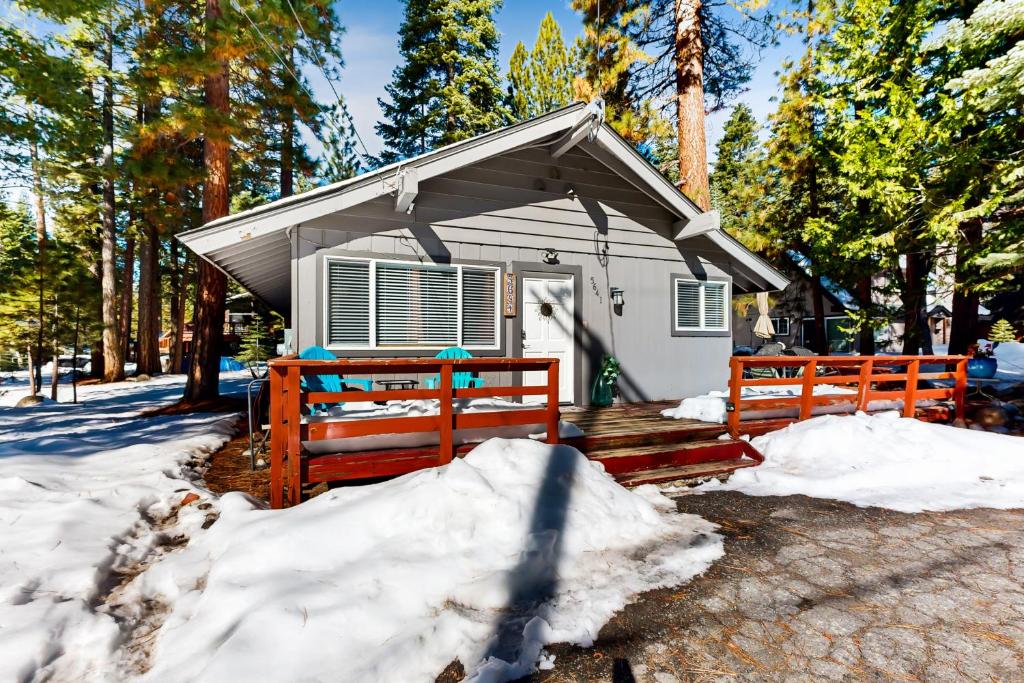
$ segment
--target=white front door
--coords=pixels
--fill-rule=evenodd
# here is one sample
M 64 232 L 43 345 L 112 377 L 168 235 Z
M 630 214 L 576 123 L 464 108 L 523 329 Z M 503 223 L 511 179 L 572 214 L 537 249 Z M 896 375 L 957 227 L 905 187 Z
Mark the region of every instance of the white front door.
M 559 403 L 572 403 L 574 399 L 574 281 L 572 276 L 553 276 L 549 277 L 523 277 L 523 312 L 522 357 L 527 358 L 559 358 Z M 524 372 L 523 385 L 539 385 L 546 384 L 545 372 Z M 543 396 L 525 396 L 524 403 L 544 403 L 547 399 Z

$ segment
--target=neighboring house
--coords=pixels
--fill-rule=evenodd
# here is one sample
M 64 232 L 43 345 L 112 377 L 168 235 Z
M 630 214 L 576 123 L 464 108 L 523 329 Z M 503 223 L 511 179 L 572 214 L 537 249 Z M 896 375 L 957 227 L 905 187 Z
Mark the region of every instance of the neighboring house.
M 625 400 L 674 399 L 725 387 L 732 344 L 729 309 L 733 292 L 774 291 L 788 286 L 787 278 L 718 229 L 717 214 L 703 213 L 606 124 L 600 104 L 578 104 L 334 184 L 220 219 L 179 237 L 186 246 L 212 262 L 289 321 L 292 352 L 317 343 L 344 357 L 432 356 L 445 346 L 462 346 L 477 356 L 559 357 L 562 402 L 587 404 L 594 375 L 606 353 L 621 361 L 620 391 Z M 486 382 L 510 382 L 516 378 L 485 377 Z
M 821 352 L 814 338 L 813 295 L 812 281 L 804 269 L 794 262 L 786 259 L 781 267 L 790 280 L 789 285 L 782 290 L 771 295 L 768 315 L 772 320 L 776 334 L 770 341 L 782 342 L 788 347 L 798 346 Z M 856 335 L 851 335 L 845 331 L 851 327 L 848 311 L 856 309 L 852 295 L 829 282 L 823 290 L 826 333 L 828 348 L 831 353 L 847 353 L 856 350 Z M 749 346 L 755 349 L 768 340 L 760 339 L 754 334 L 754 327 L 758 318 L 758 311 L 751 297 L 742 297 L 734 301 L 732 316 L 733 342 L 735 346 Z

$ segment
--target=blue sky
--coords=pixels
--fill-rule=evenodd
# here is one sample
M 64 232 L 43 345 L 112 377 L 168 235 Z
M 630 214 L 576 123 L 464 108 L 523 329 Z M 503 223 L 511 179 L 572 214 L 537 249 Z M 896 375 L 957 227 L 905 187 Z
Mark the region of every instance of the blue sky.
M 358 130 L 372 154 L 380 150 L 380 142 L 372 128 L 381 117 L 376 98 L 385 96 L 384 87 L 390 80 L 392 70 L 400 61 L 397 45 L 397 32 L 401 23 L 404 4 L 401 0 L 373 0 L 369 3 L 350 0 L 339 0 L 336 8 L 347 31 L 341 46 L 346 63 L 341 80 L 341 92 L 347 100 Z M 507 68 L 509 57 L 517 41 L 522 40 L 529 48 L 533 44 L 541 19 L 550 10 L 561 25 L 567 42 L 575 38 L 581 31 L 580 17 L 569 8 L 569 0 L 505 0 L 504 6 L 495 19 L 501 33 L 500 64 L 503 73 Z M 793 40 L 786 40 L 779 46 L 768 49 L 761 56 L 760 65 L 741 100 L 750 105 L 758 119 L 763 122 L 774 105 L 769 99 L 778 92 L 776 72 L 789 51 L 800 49 Z M 722 126 L 728 115 L 728 111 L 712 114 L 707 123 L 709 158 L 713 155 L 714 145 L 720 136 Z M 312 70 L 306 70 L 318 96 L 329 102 L 329 88 Z

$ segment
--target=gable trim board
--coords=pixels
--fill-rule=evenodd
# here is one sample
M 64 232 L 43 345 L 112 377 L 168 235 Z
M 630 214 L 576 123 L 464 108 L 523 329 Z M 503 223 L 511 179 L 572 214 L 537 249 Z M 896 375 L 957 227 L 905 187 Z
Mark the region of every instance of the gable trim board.
M 287 308 L 287 295 L 275 290 L 294 273 L 294 259 L 302 249 L 294 228 L 312 223 L 322 230 L 319 219 L 393 194 L 393 219 L 403 218 L 414 210 L 417 196 L 426 181 L 513 151 L 538 148 L 551 155 L 551 145 L 569 134 L 561 160 L 577 147 L 665 209 L 676 219 L 669 239 L 687 242 L 688 251 L 726 254 L 735 275 L 748 282 L 750 291 L 782 289 L 788 282 L 782 274 L 720 230 L 712 213 L 703 213 L 605 123 L 601 122 L 599 108 L 576 104 L 515 125 L 465 140 L 360 176 L 212 221 L 200 228 L 180 234 L 177 238 L 186 246 L 236 280 L 280 312 Z

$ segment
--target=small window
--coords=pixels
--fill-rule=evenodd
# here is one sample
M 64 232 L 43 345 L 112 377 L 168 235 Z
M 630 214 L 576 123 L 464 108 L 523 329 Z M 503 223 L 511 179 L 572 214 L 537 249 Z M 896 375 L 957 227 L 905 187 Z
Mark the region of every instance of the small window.
M 328 257 L 325 261 L 324 337 L 328 349 L 390 349 L 439 348 L 461 346 L 471 349 L 495 349 L 499 347 L 498 324 L 498 268 L 414 263 L 385 260 L 357 259 Z
M 786 317 L 775 317 L 771 319 L 777 336 L 790 336 L 790 319 Z
M 679 331 L 728 331 L 728 283 L 719 281 L 700 281 L 674 278 L 674 330 Z

